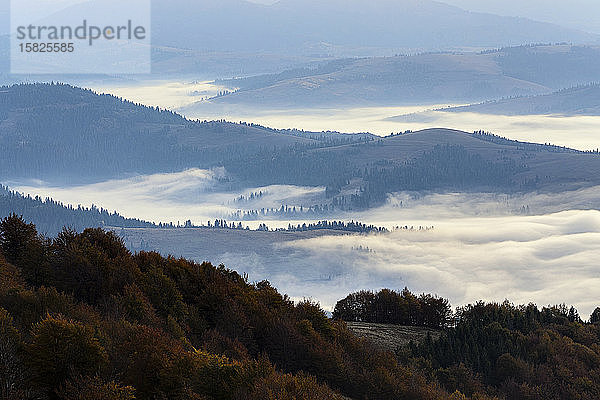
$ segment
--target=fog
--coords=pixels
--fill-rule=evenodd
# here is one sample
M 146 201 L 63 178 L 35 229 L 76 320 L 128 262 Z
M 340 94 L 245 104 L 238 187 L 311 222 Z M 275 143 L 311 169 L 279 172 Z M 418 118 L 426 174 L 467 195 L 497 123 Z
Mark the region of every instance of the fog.
M 158 107 L 172 110 L 187 106 L 199 101 L 203 98 L 208 98 L 216 96 L 219 91 L 226 90 L 225 88 L 207 81 L 181 81 L 159 80 L 152 80 L 150 81 L 129 82 L 123 81 L 113 83 L 105 81 L 91 81 L 85 82 L 82 86 L 93 90 L 99 93 L 104 93 L 124 98 L 131 101 L 149 106 Z
M 249 274 L 251 280 L 269 279 L 275 286 L 295 299 L 312 297 L 330 310 L 340 298 L 355 290 L 389 288 L 400 289 L 406 286 L 417 292 L 433 292 L 450 299 L 455 306 L 483 299 L 500 301 L 507 299 L 517 303 L 535 302 L 541 305 L 564 303 L 576 305 L 585 316 L 599 304 L 600 277 L 597 271 L 600 251 L 600 186 L 577 191 L 554 194 L 538 193 L 515 195 L 453 193 L 433 194 L 398 193 L 390 197 L 384 206 L 364 212 L 341 215 L 339 219 L 360 221 L 387 227 L 392 231 L 386 234 L 329 236 L 300 240 L 283 239 L 275 233 L 270 240 L 235 242 L 219 253 L 210 253 L 212 236 L 192 237 L 190 247 L 208 248 L 207 254 L 188 253 L 174 254 L 221 263 Z M 218 180 L 226 171 L 218 170 L 191 170 L 175 174 L 160 174 L 70 188 L 59 188 L 40 185 L 12 185 L 16 189 L 26 193 L 49 196 L 70 204 L 95 204 L 124 214 L 154 221 L 184 221 L 190 218 L 198 224 L 225 215 L 241 206 L 232 201 L 238 196 L 262 189 L 268 194 L 246 207 L 276 207 L 282 204 L 301 204 L 323 195 L 323 189 L 286 186 L 275 186 L 232 192 L 221 191 Z M 266 221 L 273 228 L 299 221 Z M 397 226 L 415 226 L 414 230 L 395 230 Z M 434 228 L 420 232 L 418 226 Z M 164 244 L 163 252 L 174 247 Z
M 280 110 L 258 109 L 240 106 L 215 105 L 207 102 L 197 104 L 200 98 L 210 96 L 225 88 L 213 85 L 209 82 L 151 81 L 132 84 L 122 83 L 110 85 L 99 83 L 86 85 L 102 93 L 111 93 L 135 102 L 175 110 L 192 119 L 209 120 L 225 119 L 231 121 L 248 121 L 279 129 L 297 128 L 312 131 L 369 132 L 382 136 L 407 130 L 417 130 L 435 127 L 442 127 L 467 131 L 484 130 L 516 140 L 547 143 L 584 150 L 600 148 L 600 137 L 597 130 L 600 125 L 600 116 L 574 116 L 542 115 L 511 116 L 433 111 L 456 105 L 444 104 L 435 104 L 393 107 L 383 107 L 300 109 Z
M 89 81 L 81 85 L 101 93 L 109 93 L 137 103 L 173 110 L 191 119 L 208 120 L 224 119 L 234 122 L 251 122 L 278 129 L 296 128 L 311 131 L 335 131 L 349 133 L 369 132 L 381 136 L 408 130 L 417 130 L 438 127 L 457 129 L 465 131 L 485 130 L 512 139 L 559 145 L 584 150 L 600 148 L 600 137 L 597 133 L 600 125 L 600 116 L 574 116 L 544 115 L 509 116 L 472 113 L 444 112 L 443 108 L 461 106 L 466 104 L 429 104 L 383 107 L 352 107 L 293 109 L 277 110 L 236 105 L 223 105 L 201 100 L 214 96 L 220 91 L 231 89 L 207 81 L 181 80 L 142 80 L 135 82 L 124 82 Z
M 583 315 L 588 315 L 600 302 L 597 295 L 600 285 L 597 260 L 600 255 L 600 211 L 570 211 L 561 213 L 527 217 L 521 216 L 467 218 L 437 220 L 435 230 L 426 232 L 412 232 L 398 231 L 383 235 L 330 237 L 305 240 L 281 245 L 291 250 L 304 250 L 310 255 L 302 260 L 311 264 L 323 274 L 331 274 L 334 278 L 318 285 L 309 283 L 308 291 L 329 308 L 346 293 L 365 288 L 376 289 L 386 287 L 400 289 L 406 286 L 417 292 L 434 292 L 449 299 L 456 305 L 473 302 L 479 299 L 500 301 L 507 299 L 517 303 L 535 302 L 542 305 L 566 302 L 577 306 Z M 280 276 L 273 281 L 293 296 L 307 292 L 307 284 L 292 277 Z M 367 251 L 355 250 L 361 247 Z
M 324 195 L 325 189 L 321 188 L 278 185 L 250 188 L 234 191 L 225 191 L 218 181 L 226 172 L 221 168 L 210 170 L 192 169 L 178 173 L 148 175 L 125 179 L 113 180 L 95 184 L 71 187 L 58 187 L 46 185 L 42 182 L 35 184 L 9 183 L 10 187 L 22 193 L 52 198 L 66 204 L 102 207 L 111 211 L 116 210 L 123 216 L 139 218 L 156 223 L 163 222 L 183 223 L 189 219 L 195 224 L 200 225 L 216 218 L 227 218 L 233 212 L 243 209 L 277 208 L 283 205 L 317 204 Z M 241 203 L 236 201 L 241 195 L 246 197 L 259 192 L 264 193 L 259 201 L 245 201 Z
M 600 116 L 574 116 L 540 115 L 512 116 L 435 111 L 448 105 L 423 105 L 422 106 L 388 107 L 290 110 L 281 111 L 244 109 L 238 106 L 222 107 L 215 109 L 208 107 L 179 110 L 191 118 L 209 119 L 224 118 L 234 121 L 251 121 L 275 128 L 295 128 L 313 131 L 337 130 L 343 132 L 369 132 L 384 136 L 393 132 L 412 131 L 436 127 L 455 129 L 471 132 L 477 130 L 484 130 L 516 140 L 554 144 L 584 150 L 596 149 L 600 147 L 600 137 L 597 130 L 600 125 Z

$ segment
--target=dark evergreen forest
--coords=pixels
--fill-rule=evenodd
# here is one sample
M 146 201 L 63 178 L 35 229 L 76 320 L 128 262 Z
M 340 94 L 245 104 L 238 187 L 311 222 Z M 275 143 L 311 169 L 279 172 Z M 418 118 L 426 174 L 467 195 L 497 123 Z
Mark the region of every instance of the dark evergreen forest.
M 154 224 L 137 219 L 126 218 L 115 212 L 110 212 L 102 208 L 92 207 L 88 208 L 67 206 L 50 198 L 43 199 L 39 197 L 24 196 L 5 187 L 0 184 L 0 218 L 4 218 L 14 214 L 21 216 L 26 220 L 35 223 L 40 231 L 47 235 L 53 236 L 61 232 L 64 227 L 70 228 L 81 233 L 85 228 L 104 227 L 134 227 L 141 228 L 154 227 Z

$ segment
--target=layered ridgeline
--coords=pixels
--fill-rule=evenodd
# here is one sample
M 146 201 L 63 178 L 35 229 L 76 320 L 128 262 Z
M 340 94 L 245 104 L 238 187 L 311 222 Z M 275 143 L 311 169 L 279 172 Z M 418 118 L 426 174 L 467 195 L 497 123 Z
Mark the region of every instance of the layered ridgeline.
M 89 208 L 68 206 L 49 198 L 43 199 L 39 197 L 25 196 L 17 192 L 9 190 L 6 186 L 0 185 L 0 218 L 4 218 L 14 214 L 21 216 L 27 221 L 35 223 L 39 231 L 47 235 L 56 235 L 66 227 L 80 232 L 86 228 L 103 227 L 149 228 L 157 226 L 151 223 L 136 219 L 126 218 L 117 213 L 93 206 Z
M 38 236 L 35 227 L 13 217 L 0 221 L 0 355 L 3 361 L 0 371 L 1 396 L 6 399 L 101 400 L 159 399 L 254 400 L 384 400 L 407 399 L 416 400 L 597 399 L 600 358 L 600 309 L 593 313 L 590 323 L 583 322 L 573 308 L 501 305 L 478 303 L 451 313 L 448 302 L 435 296 L 389 291 L 356 293 L 338 303 L 335 317 L 434 326 L 439 331 L 405 347 L 406 337 L 388 337 L 397 352 L 382 350 L 368 341 L 357 338 L 342 321 L 329 319 L 319 305 L 309 301 L 293 302 L 266 282 L 251 283 L 235 272 L 206 263 L 200 264 L 150 252 L 130 253 L 116 235 L 92 228 L 80 234 L 66 231 L 51 241 Z
M 225 188 L 252 188 L 277 184 L 326 187 L 326 204 L 343 209 L 357 209 L 382 204 L 389 193 L 400 191 L 442 191 L 449 190 L 507 192 L 537 190 L 557 191 L 600 184 L 600 157 L 594 153 L 585 153 L 554 146 L 517 142 L 482 133 L 470 134 L 456 130 L 434 129 L 395 135 L 382 138 L 367 134 L 318 133 L 287 130 L 275 130 L 249 124 L 190 121 L 172 112 L 136 105 L 114 97 L 63 85 L 36 84 L 2 88 L 0 97 L 0 180 L 40 179 L 60 184 L 72 184 L 76 182 L 94 182 L 143 174 L 175 172 L 190 168 L 224 167 L 226 174 L 219 182 Z
M 232 93 L 212 99 L 211 104 L 233 104 L 246 107 L 295 108 L 354 106 L 378 106 L 476 102 L 507 97 L 538 95 L 577 85 L 600 81 L 600 47 L 563 45 L 533 45 L 478 52 L 429 53 L 414 55 L 336 60 L 315 68 L 295 69 L 276 74 L 218 81 L 218 83 L 230 87 Z M 186 109 L 199 113 L 208 103 L 199 103 Z
M 544 42 L 598 43 L 599 35 L 581 32 L 581 24 L 577 29 L 569 29 L 556 25 L 518 18 L 471 12 L 436 1 L 426 0 L 330 0 L 325 2 L 314 0 L 287 0 L 268 5 L 242 0 L 208 0 L 197 2 L 186 0 L 163 1 L 153 0 L 152 7 L 153 72 L 163 79 L 168 75 L 227 77 L 270 72 L 332 58 L 397 54 L 431 51 L 486 48 Z M 4 12 L 4 22 L 0 24 L 0 54 L 3 47 L 8 48 L 8 36 L 3 36 L 9 27 L 8 11 Z M 60 12 L 72 14 L 87 5 L 79 3 Z M 8 58 L 0 58 L 0 71 L 8 66 L 1 63 Z M 4 11 L 0 7 L 0 23 Z

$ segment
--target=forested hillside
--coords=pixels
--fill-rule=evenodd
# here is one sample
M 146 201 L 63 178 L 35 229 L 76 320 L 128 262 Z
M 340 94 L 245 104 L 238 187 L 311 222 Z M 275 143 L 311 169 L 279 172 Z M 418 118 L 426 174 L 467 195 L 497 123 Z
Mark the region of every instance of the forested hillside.
M 260 150 L 296 146 L 313 147 L 367 140 L 366 135 L 306 135 L 293 131 L 278 131 L 249 124 L 237 124 L 220 121 L 191 121 L 169 111 L 139 105 L 108 95 L 99 95 L 91 91 L 61 84 L 25 84 L 0 88 L 0 155 L 0 178 L 32 178 L 62 181 L 94 181 L 128 175 L 179 171 L 192 167 L 207 168 L 221 164 L 225 159 L 250 156 Z
M 435 296 L 389 291 L 357 293 L 343 300 L 336 309 L 337 318 L 348 318 L 343 310 L 364 309 L 368 314 L 351 314 L 348 319 L 388 319 L 393 323 L 416 323 L 445 328 L 438 340 L 428 336 L 423 343 L 398 348 L 395 353 L 383 351 L 351 333 L 342 321 L 328 319 L 324 311 L 312 301 L 293 302 L 266 282 L 251 283 L 233 271 L 148 252 L 130 253 L 116 235 L 90 228 L 79 234 L 66 230 L 52 241 L 38 236 L 35 227 L 14 216 L 0 221 L 0 399 L 30 399 L 93 400 L 170 399 L 327 400 L 331 399 L 382 400 L 395 399 L 427 400 L 598 399 L 600 364 L 600 309 L 594 312 L 590 323 L 583 323 L 574 308 L 522 306 L 480 303 L 459 309 L 450 316 L 448 302 Z M 428 319 L 439 310 L 444 320 Z
M 111 213 L 103 208 L 91 207 L 92 208 L 66 206 L 52 199 L 44 199 L 37 197 L 25 196 L 0 185 L 0 218 L 4 218 L 14 214 L 21 216 L 27 221 L 35 223 L 40 232 L 53 236 L 61 232 L 65 226 L 79 232 L 87 228 L 108 226 L 113 227 L 146 228 L 155 226 L 154 224 L 136 219 L 126 218 L 115 212 Z
M 478 132 L 474 134 L 448 129 L 433 129 L 394 135 L 382 138 L 367 134 L 345 134 L 333 132 L 305 132 L 293 130 L 275 130 L 250 124 L 237 124 L 220 121 L 207 122 L 191 121 L 171 112 L 137 105 L 117 98 L 61 84 L 37 84 L 5 87 L 0 92 L 0 181 L 37 179 L 66 186 L 82 182 L 95 182 L 144 174 L 178 172 L 190 168 L 207 168 L 224 167 L 225 175 L 217 181 L 223 191 L 245 189 L 278 184 L 326 187 L 327 200 L 319 206 L 346 210 L 366 208 L 382 204 L 390 193 L 398 191 L 440 191 L 451 190 L 503 192 L 573 189 L 600 184 L 600 156 L 596 153 L 585 153 L 555 146 L 517 142 Z
M 545 307 L 541 309 L 532 304 L 517 307 L 507 301 L 501 304 L 486 304 L 481 302 L 458 309 L 455 316 L 456 326 L 449 330 L 437 341 L 429 340 L 422 344 L 413 346 L 411 351 L 414 362 L 431 366 L 433 374 L 448 391 L 459 390 L 467 396 L 483 391 L 507 399 L 555 400 L 572 399 L 592 400 L 600 397 L 600 309 L 596 309 L 591 317 L 591 323 L 584 323 L 574 308 L 563 306 Z
M 98 229 L 88 229 L 81 234 L 65 231 L 52 241 L 38 237 L 34 227 L 14 217 L 0 222 L 0 344 L 0 399 L 53 399 L 78 400 L 171 399 L 317 400 L 342 399 L 340 393 L 352 399 L 462 399 L 450 395 L 414 368 L 400 364 L 393 354 L 380 351 L 351 334 L 344 324 L 329 320 L 319 306 L 308 300 L 295 304 L 266 282 L 252 283 L 230 270 L 146 252 L 131 254 L 116 236 Z
M 412 343 L 408 348 L 394 347 L 400 361 L 418 368 L 432 379 L 436 380 L 449 392 L 459 391 L 465 395 L 477 398 L 478 394 L 485 393 L 504 399 L 556 400 L 573 399 L 596 400 L 600 393 L 600 307 L 594 311 L 587 323 L 583 321 L 575 308 L 562 305 L 539 308 L 533 304 L 517 306 L 507 301 L 501 304 L 480 302 L 457 309 L 455 313 L 451 312 L 447 300 L 425 294 L 417 296 L 405 289 L 401 292 L 384 289 L 377 293 L 365 291 L 351 294 L 337 303 L 333 318 L 353 322 L 364 322 L 444 328 L 440 335 L 429 336 L 421 343 Z M 394 336 L 381 339 L 389 343 L 394 341 Z M 404 338 L 396 338 L 397 343 Z

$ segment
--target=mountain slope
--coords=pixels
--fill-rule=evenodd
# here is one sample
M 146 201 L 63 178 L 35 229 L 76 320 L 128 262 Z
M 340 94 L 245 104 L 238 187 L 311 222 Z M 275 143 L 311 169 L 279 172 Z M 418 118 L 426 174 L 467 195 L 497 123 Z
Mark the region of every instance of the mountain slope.
M 259 126 L 221 122 L 193 122 L 170 112 L 136 105 L 110 96 L 100 96 L 92 92 L 63 85 L 23 85 L 0 89 L 0 178 L 7 180 L 50 180 L 53 184 L 69 185 L 80 182 L 94 182 L 139 174 L 179 172 L 189 168 L 224 168 L 225 174 L 219 180 L 223 190 L 279 185 L 326 187 L 327 206 L 349 209 L 370 207 L 384 202 L 388 193 L 406 190 L 416 191 L 479 190 L 498 192 L 541 190 L 563 190 L 600 184 L 600 156 L 563 148 L 511 141 L 493 136 L 443 129 L 434 129 L 382 138 L 366 134 L 348 135 L 333 132 L 319 133 L 273 130 Z
M 585 153 L 560 147 L 514 141 L 484 133 L 469 134 L 465 132 L 446 129 L 430 129 L 386 138 L 379 141 L 362 145 L 360 151 L 352 151 L 352 146 L 340 146 L 330 149 L 318 149 L 313 152 L 326 153 L 331 159 L 345 154 L 346 163 L 366 172 L 353 176 L 360 180 L 360 190 L 355 193 L 355 205 L 364 207 L 384 201 L 390 192 L 406 190 L 423 191 L 485 191 L 500 192 L 541 190 L 546 191 L 561 191 L 600 185 L 600 156 L 596 153 Z M 348 194 L 353 184 L 337 186 L 341 195 Z
M 279 131 L 247 124 L 235 124 L 222 121 L 203 122 L 191 121 L 171 112 L 138 105 L 107 95 L 98 95 L 90 91 L 59 84 L 38 84 L 0 87 L 0 162 L 0 179 L 52 179 L 63 182 L 71 180 L 96 181 L 130 174 L 179 171 L 193 167 L 208 168 L 219 165 L 224 158 L 246 156 L 266 148 L 270 149 L 294 146 L 326 146 L 329 140 L 345 142 L 363 139 L 361 135 L 319 134 L 294 131 Z
M 444 109 L 445 112 L 471 112 L 487 114 L 506 115 L 549 115 L 553 114 L 564 115 L 600 115 L 600 85 L 596 84 L 567 89 L 541 96 L 514 98 L 459 107 Z
M 52 240 L 45 240 L 37 235 L 36 228 L 16 218 L 0 221 L 0 336 L 3 341 L 3 369 L 0 373 L 1 382 L 9 382 L 4 392 L 9 399 L 24 398 L 23 392 L 40 399 L 73 400 L 77 399 L 110 400 L 153 399 L 260 400 L 272 398 L 283 400 L 345 400 L 341 393 L 358 398 L 444 400 L 450 395 L 411 367 L 403 365 L 392 355 L 356 338 L 343 323 L 330 320 L 318 305 L 308 300 L 296 303 L 280 293 L 268 282 L 249 283 L 247 278 L 225 267 L 162 256 L 155 252 L 131 253 L 116 235 L 97 229 L 89 229 L 80 234 L 65 233 Z
M 218 83 L 239 89 L 234 93 L 213 99 L 210 103 L 242 105 L 248 107 L 296 108 L 325 106 L 398 105 L 422 103 L 435 104 L 457 102 L 473 102 L 508 97 L 544 94 L 566 87 L 600 80 L 600 47 L 556 46 L 527 46 L 475 53 L 441 53 L 379 58 L 349 59 L 327 64 L 319 68 L 290 71 L 279 74 L 221 81 Z M 187 108 L 198 111 L 202 110 L 203 102 Z

